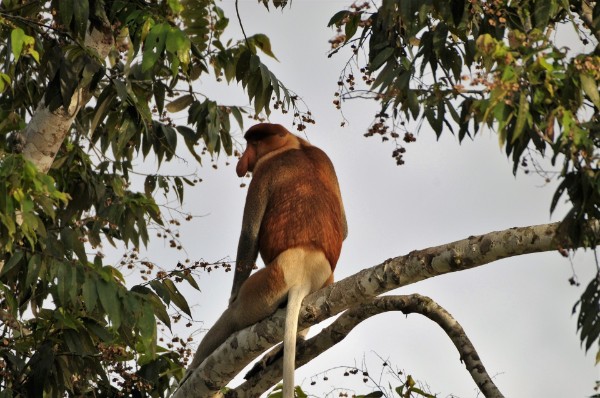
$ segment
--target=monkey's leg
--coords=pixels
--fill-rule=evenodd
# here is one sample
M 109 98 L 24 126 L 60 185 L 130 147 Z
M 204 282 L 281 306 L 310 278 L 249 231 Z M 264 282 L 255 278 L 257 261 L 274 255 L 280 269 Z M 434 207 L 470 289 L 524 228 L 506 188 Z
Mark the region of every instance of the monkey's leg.
M 283 356 L 283 344 L 279 344 L 266 353 L 260 360 L 256 362 L 252 368 L 248 371 L 244 377 L 247 380 L 253 377 L 257 374 L 261 373 L 269 366 L 275 362 Z M 304 330 L 298 331 L 297 336 L 297 349 L 301 349 L 303 343 L 310 329 L 311 328 L 305 328 Z M 326 287 L 334 282 L 334 276 L 332 272 L 325 282 L 321 287 L 322 288 Z
M 285 283 L 282 270 L 275 261 L 272 265 L 258 271 L 250 276 L 241 287 L 237 298 L 230 305 L 203 338 L 189 367 L 190 371 L 197 367 L 232 334 L 261 320 L 275 312 L 281 302 L 285 300 L 289 288 Z

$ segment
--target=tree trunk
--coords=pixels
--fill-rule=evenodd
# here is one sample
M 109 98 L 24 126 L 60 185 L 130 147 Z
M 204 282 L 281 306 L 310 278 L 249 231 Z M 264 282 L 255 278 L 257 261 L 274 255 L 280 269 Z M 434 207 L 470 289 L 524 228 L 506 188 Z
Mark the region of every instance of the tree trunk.
M 78 112 L 92 97 L 87 87 L 80 87 L 75 92 L 67 109 L 63 107 L 51 111 L 42 99 L 23 133 L 25 141 L 23 152 L 24 157 L 34 163 L 41 172 L 47 173 L 51 166 L 58 151 L 64 140 L 69 133 L 74 120 Z M 85 45 L 98 52 L 100 59 L 105 60 L 114 44 L 114 39 L 110 30 L 104 28 L 105 32 L 92 28 L 85 37 Z

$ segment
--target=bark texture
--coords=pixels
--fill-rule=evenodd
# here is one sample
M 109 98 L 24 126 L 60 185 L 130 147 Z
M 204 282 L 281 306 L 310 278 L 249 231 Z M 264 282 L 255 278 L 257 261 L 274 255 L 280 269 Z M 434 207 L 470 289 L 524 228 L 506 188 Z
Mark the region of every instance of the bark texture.
M 69 133 L 74 120 L 78 112 L 92 98 L 87 87 L 80 87 L 75 91 L 68 108 L 61 107 L 56 110 L 51 111 L 42 99 L 23 133 L 25 140 L 23 151 L 24 157 L 34 163 L 41 172 L 48 172 L 63 142 Z M 85 41 L 86 46 L 96 51 L 101 60 L 106 59 L 114 44 L 114 40 L 110 29 L 104 29 L 104 32 L 96 29 L 91 29 L 86 36 Z

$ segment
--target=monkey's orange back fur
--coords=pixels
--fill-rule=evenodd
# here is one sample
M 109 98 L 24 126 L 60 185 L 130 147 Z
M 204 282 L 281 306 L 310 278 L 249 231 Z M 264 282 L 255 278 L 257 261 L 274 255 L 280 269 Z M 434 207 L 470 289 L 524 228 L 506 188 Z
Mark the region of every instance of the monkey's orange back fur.
M 299 150 L 295 149 L 288 150 L 270 159 L 265 160 L 254 172 L 253 181 L 265 178 L 272 179 L 272 190 L 269 194 L 268 205 L 259 231 L 259 250 L 265 264 L 269 264 L 281 253 L 289 248 L 302 247 L 318 249 L 323 251 L 333 271 L 340 255 L 343 238 L 343 217 L 340 200 L 337 195 L 337 187 L 332 184 L 335 179 L 335 172 L 329 159 L 322 150 L 316 147 L 303 144 Z

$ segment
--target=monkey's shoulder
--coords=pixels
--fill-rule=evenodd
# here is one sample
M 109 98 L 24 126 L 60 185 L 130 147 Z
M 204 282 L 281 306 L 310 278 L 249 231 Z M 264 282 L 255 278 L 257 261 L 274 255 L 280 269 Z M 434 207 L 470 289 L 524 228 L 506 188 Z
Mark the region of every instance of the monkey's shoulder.
M 267 160 L 261 167 L 261 172 L 265 173 L 271 173 L 280 174 L 286 170 L 295 174 L 300 173 L 312 173 L 320 171 L 329 171 L 333 170 L 333 166 L 328 156 L 320 148 L 311 145 L 307 145 L 297 149 L 291 149 L 283 152 Z

